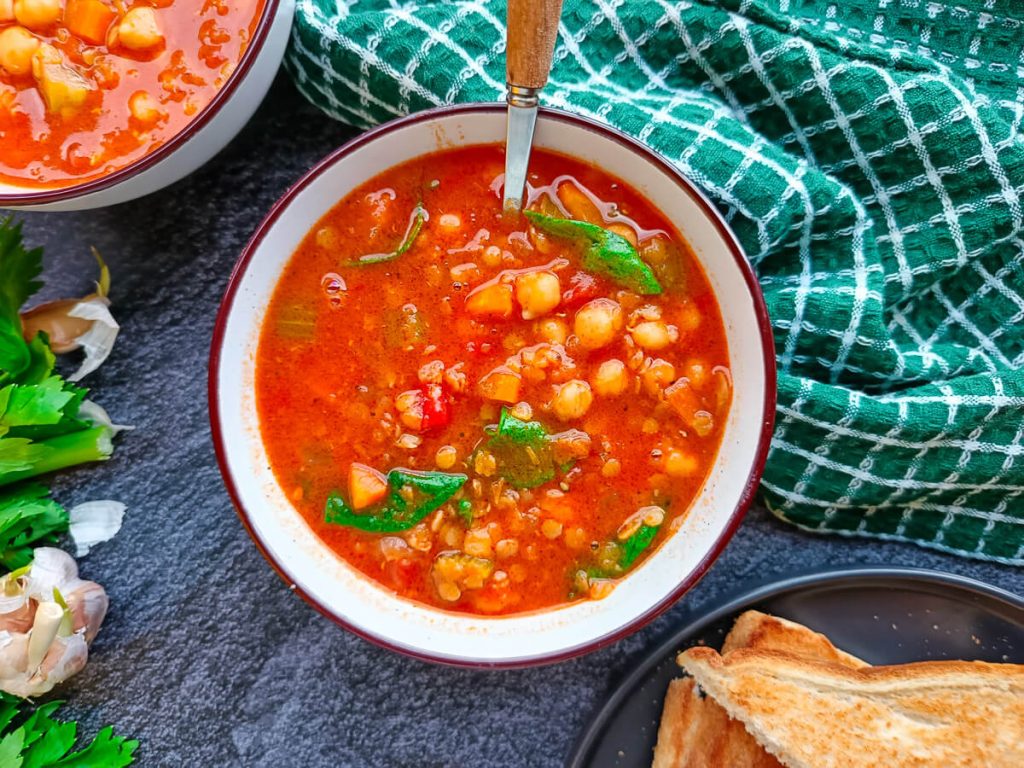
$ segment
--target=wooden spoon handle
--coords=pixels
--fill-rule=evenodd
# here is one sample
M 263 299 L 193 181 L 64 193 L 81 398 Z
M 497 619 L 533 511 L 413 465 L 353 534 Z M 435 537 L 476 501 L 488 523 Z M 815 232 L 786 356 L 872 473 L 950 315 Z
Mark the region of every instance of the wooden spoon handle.
M 545 86 L 550 72 L 555 41 L 562 8 L 562 0 L 507 0 L 508 29 L 506 59 L 507 71 L 507 82 L 511 85 L 539 89 Z

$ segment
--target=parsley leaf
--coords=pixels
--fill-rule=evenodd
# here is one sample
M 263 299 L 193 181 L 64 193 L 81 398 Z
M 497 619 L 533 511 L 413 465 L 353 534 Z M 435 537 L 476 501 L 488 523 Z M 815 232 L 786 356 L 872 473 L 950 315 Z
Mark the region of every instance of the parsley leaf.
M 23 484 L 0 494 L 0 568 L 14 570 L 29 564 L 32 559 L 33 546 L 55 542 L 58 535 L 68 529 L 68 513 L 61 505 L 49 498 L 49 490 L 39 484 Z M 2 729 L 4 709 L 0 706 L 0 729 Z
M 139 742 L 114 735 L 111 727 L 102 728 L 94 739 L 79 750 L 74 751 L 77 733 L 77 723 L 56 721 L 52 716 L 63 702 L 58 701 L 44 704 L 29 712 L 29 705 L 13 696 L 0 692 L 0 766 L 12 768 L 124 768 L 134 761 L 133 754 Z

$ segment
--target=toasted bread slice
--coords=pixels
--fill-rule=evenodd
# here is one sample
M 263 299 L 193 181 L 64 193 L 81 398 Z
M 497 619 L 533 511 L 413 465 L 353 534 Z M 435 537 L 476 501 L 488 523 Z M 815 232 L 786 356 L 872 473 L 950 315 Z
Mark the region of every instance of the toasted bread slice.
M 678 679 L 670 684 L 665 701 L 652 768 L 782 768 L 781 764 L 764 750 L 748 732 L 743 724 L 733 719 L 710 697 L 701 697 L 692 679 Z M 835 648 L 826 637 L 801 625 L 756 611 L 747 611 L 738 618 L 723 644 L 723 653 L 745 647 L 774 650 L 843 663 L 853 667 L 867 666 L 864 662 Z
M 652 768 L 783 768 L 776 758 L 767 753 L 746 730 L 743 724 L 730 718 L 723 709 L 710 698 L 701 696 L 691 678 L 679 678 L 670 683 L 666 696 Z
M 753 610 L 749 610 L 740 615 L 726 638 L 721 651 L 723 655 L 742 648 L 772 650 L 824 661 L 830 661 L 854 668 L 867 667 L 867 663 L 837 648 L 827 637 L 800 624 Z
M 942 661 L 856 669 L 770 650 L 738 649 L 724 657 L 709 648 L 694 648 L 680 654 L 679 661 L 703 689 L 735 719 L 741 720 L 763 746 L 789 768 L 861 768 L 881 766 L 888 768 L 962 767 L 1017 768 L 1024 765 L 1024 666 L 978 662 Z

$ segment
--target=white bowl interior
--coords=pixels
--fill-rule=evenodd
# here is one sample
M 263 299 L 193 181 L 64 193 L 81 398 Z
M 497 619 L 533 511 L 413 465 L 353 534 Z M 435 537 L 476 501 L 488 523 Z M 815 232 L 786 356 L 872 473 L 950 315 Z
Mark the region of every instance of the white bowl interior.
M 542 114 L 537 129 L 535 145 L 582 159 L 629 183 L 668 216 L 692 245 L 718 297 L 730 346 L 729 357 L 736 388 L 719 455 L 704 489 L 676 534 L 618 585 L 608 598 L 531 614 L 494 618 L 448 613 L 402 599 L 354 569 L 323 544 L 291 505 L 274 478 L 261 438 L 255 399 L 255 358 L 262 318 L 283 269 L 302 238 L 324 214 L 357 185 L 396 164 L 443 147 L 503 141 L 505 124 L 501 111 L 445 113 L 392 130 L 334 160 L 293 197 L 258 243 L 239 281 L 226 321 L 215 383 L 227 469 L 258 540 L 288 577 L 324 608 L 361 632 L 405 651 L 447 661 L 515 663 L 558 655 L 616 633 L 669 597 L 684 579 L 698 570 L 727 528 L 756 460 L 761 433 L 766 384 L 761 332 L 750 290 L 722 234 L 668 173 L 621 142 L 586 126 Z

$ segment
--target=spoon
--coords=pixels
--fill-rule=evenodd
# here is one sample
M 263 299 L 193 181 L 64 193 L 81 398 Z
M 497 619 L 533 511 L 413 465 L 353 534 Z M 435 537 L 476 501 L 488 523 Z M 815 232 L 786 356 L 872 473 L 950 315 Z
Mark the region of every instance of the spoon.
M 507 47 L 506 56 L 508 112 L 503 206 L 506 211 L 518 211 L 522 208 L 526 177 L 537 116 L 540 90 L 546 85 L 552 64 L 553 51 L 562 8 L 562 0 L 507 0 Z

